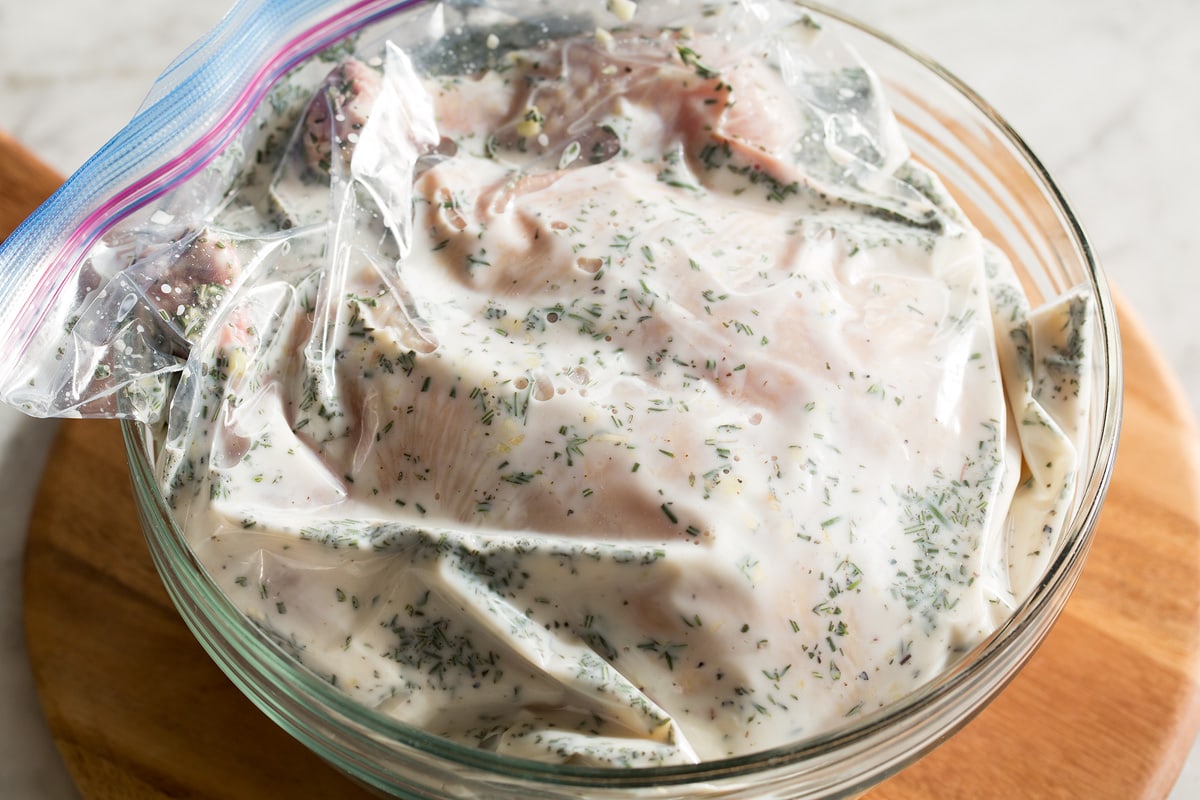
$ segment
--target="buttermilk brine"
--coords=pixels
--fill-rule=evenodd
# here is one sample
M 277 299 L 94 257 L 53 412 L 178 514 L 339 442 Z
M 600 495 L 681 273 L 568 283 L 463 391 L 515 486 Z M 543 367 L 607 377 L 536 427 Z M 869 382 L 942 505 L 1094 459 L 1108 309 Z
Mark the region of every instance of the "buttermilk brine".
M 755 34 L 627 24 L 551 37 L 499 27 L 472 45 L 483 55 L 472 66 L 393 45 L 305 68 L 329 73 L 314 90 L 298 78 L 275 90 L 241 156 L 245 167 L 206 227 L 181 237 L 179 264 L 158 286 L 162 310 L 182 323 L 205 310 L 172 403 L 159 465 L 163 489 L 198 558 L 237 606 L 301 663 L 366 706 L 467 745 L 543 760 L 610 765 L 682 764 L 750 753 L 821 733 L 879 709 L 928 682 L 995 630 L 1036 583 L 1053 554 L 1072 499 L 1087 387 L 1081 378 L 1089 304 L 1075 295 L 1032 309 L 1008 263 L 967 220 L 932 174 L 910 160 L 872 74 L 854 63 L 816 57 L 833 47 L 813 19 L 800 12 Z

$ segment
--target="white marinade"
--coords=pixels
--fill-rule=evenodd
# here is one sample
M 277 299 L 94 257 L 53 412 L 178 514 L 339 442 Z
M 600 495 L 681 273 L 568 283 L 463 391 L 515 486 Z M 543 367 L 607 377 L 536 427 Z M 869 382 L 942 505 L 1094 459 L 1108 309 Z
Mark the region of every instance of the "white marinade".
M 787 60 L 801 48 L 822 46 L 814 23 L 802 15 L 780 36 L 743 41 L 654 28 L 590 33 L 516 50 L 494 37 L 492 70 L 422 77 L 399 47 L 373 62 L 343 61 L 300 115 L 292 145 L 265 152 L 204 232 L 182 242 L 195 301 L 207 284 L 229 288 L 177 389 L 160 467 L 165 490 L 198 556 L 233 600 L 308 666 L 360 701 L 441 736 L 531 758 L 631 765 L 687 762 L 744 754 L 818 733 L 881 707 L 928 681 L 993 630 L 1036 582 L 1052 553 L 1074 484 L 1075 444 L 1087 397 L 1080 376 L 1088 305 L 1073 297 L 1031 313 L 1010 268 L 950 202 L 934 177 L 908 160 L 891 117 L 833 128 L 800 98 L 828 92 L 848 108 L 879 93 L 869 72 L 841 68 L 823 88 Z M 845 146 L 861 130 L 880 132 L 878 163 L 865 173 Z

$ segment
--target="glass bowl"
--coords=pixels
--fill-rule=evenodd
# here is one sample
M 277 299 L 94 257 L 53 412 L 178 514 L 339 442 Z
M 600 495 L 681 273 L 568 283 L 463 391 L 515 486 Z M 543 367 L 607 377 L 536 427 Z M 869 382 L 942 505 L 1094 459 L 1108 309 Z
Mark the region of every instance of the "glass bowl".
M 517 759 L 449 742 L 363 707 L 296 663 L 234 607 L 194 556 L 158 490 L 152 463 L 150 430 L 124 422 L 125 442 L 139 512 L 154 562 L 184 620 L 214 660 L 255 704 L 300 742 L 356 780 L 387 795 L 405 797 L 596 798 L 794 798 L 854 796 L 905 767 L 964 725 L 1006 686 L 1042 641 L 1064 606 L 1082 569 L 1114 464 L 1121 412 L 1122 380 L 1118 327 L 1112 299 L 1079 223 L 1042 165 L 1017 135 L 986 102 L 941 67 L 864 25 L 818 7 L 817 13 L 880 75 L 915 158 L 936 172 L 976 226 L 1009 256 L 1034 305 L 1079 285 L 1090 295 L 1096 311 L 1092 323 L 1094 382 L 1080 483 L 1061 544 L 1040 583 L 1006 623 L 946 672 L 903 699 L 823 735 L 746 756 L 683 766 L 626 769 L 552 765 Z

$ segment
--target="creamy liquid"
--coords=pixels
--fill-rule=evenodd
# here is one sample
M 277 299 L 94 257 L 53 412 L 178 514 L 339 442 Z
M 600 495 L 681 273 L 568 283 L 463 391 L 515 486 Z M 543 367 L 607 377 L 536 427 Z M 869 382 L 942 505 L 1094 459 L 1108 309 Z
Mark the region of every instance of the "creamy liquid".
M 831 180 L 839 153 L 796 97 L 795 83 L 750 50 L 677 32 L 582 36 L 537 50 L 508 52 L 485 74 L 420 78 L 398 48 L 369 74 L 353 64 L 356 99 L 332 106 L 333 146 L 313 136 L 304 170 L 298 144 L 275 172 L 270 198 L 248 187 L 214 219 L 210 235 L 245 253 L 241 282 L 196 349 L 176 396 L 161 467 L 165 489 L 198 556 L 237 605 L 311 669 L 364 704 L 452 740 L 543 760 L 622 765 L 680 763 L 745 754 L 822 732 L 879 709 L 930 680 L 992 632 L 1036 582 L 1052 553 L 1071 498 L 1086 387 L 1080 378 L 1087 304 L 1071 297 L 1031 314 L 1009 267 L 893 139 L 875 180 Z M 262 237 L 283 213 L 291 232 Z

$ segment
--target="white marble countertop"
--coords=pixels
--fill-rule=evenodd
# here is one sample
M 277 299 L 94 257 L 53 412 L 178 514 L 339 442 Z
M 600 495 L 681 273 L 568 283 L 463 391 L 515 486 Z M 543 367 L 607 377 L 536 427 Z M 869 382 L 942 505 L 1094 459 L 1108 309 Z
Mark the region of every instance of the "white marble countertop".
M 957 0 L 845 0 L 835 4 L 938 60 L 982 94 L 1020 132 L 1056 178 L 1084 224 L 1101 261 L 1178 374 L 1195 411 L 1200 409 L 1200 332 L 1194 309 L 1200 293 L 1200 269 L 1195 269 L 1200 163 L 1194 141 L 1200 128 L 1200 99 L 1195 82 L 1200 72 L 1200 2 L 1171 0 L 1135 5 L 1125 0 Z M 0 124 L 59 171 L 69 174 L 128 120 L 160 70 L 219 18 L 232 0 L 175 0 L 171 2 L 44 0 L 0 5 Z M 28 668 L 20 610 L 22 548 L 31 501 L 54 429 L 53 423 L 29 420 L 0 406 L 0 604 L 0 797 L 50 799 L 74 796 L 42 720 Z M 1194 750 L 1171 799 L 1200 798 L 1200 750 Z

